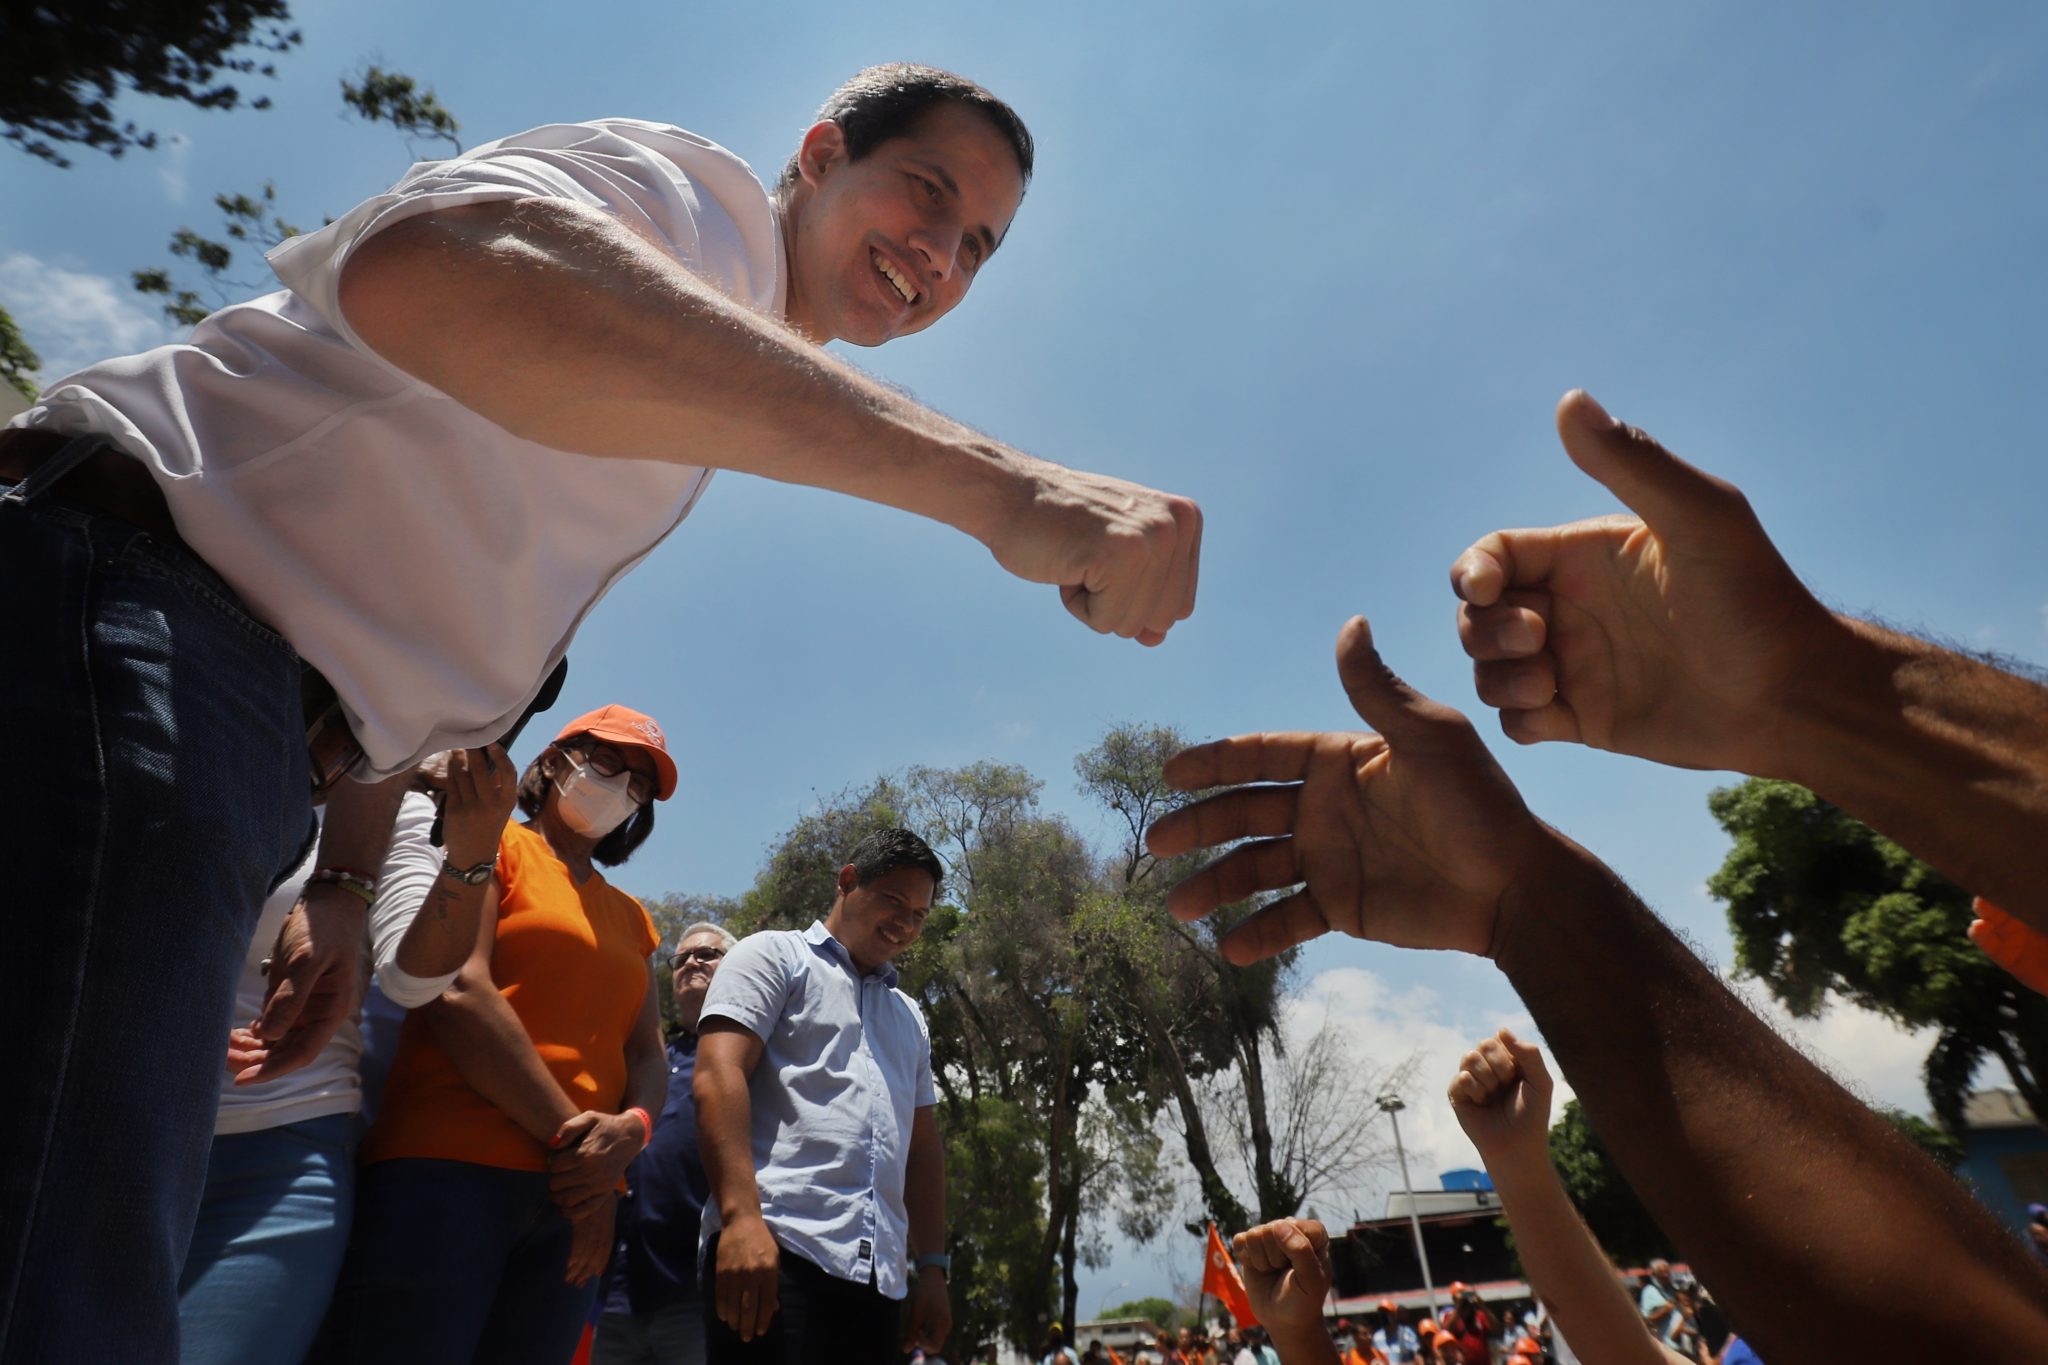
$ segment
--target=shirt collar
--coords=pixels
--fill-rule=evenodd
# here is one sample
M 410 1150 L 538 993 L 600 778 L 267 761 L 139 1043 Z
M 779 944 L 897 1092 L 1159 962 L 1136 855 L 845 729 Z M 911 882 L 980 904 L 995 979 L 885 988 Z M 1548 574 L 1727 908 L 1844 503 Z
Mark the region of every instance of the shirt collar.
M 810 928 L 804 932 L 804 940 L 815 949 L 823 951 L 844 965 L 857 976 L 862 975 L 845 946 L 832 935 L 821 920 L 814 920 Z M 875 972 L 866 975 L 880 979 L 883 985 L 892 989 L 897 985 L 898 975 L 892 964 L 885 964 Z

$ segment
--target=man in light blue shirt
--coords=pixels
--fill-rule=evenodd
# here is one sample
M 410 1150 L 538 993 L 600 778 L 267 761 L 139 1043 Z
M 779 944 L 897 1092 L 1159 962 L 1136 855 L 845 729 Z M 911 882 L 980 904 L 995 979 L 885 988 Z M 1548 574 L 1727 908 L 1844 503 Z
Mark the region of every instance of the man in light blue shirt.
M 894 1362 L 907 1345 L 939 1350 L 951 1325 L 946 1279 L 943 1150 L 935 1119 L 928 1030 L 921 1012 L 896 985 L 891 961 L 915 942 L 938 889 L 943 867 L 925 842 L 906 830 L 883 830 L 862 839 L 840 870 L 831 913 L 806 931 L 772 931 L 751 935 L 726 957 L 702 1008 L 695 1090 L 702 1152 L 712 1194 L 703 1219 L 709 1362 Z M 910 1331 L 899 1333 L 900 1305 L 911 1296 Z

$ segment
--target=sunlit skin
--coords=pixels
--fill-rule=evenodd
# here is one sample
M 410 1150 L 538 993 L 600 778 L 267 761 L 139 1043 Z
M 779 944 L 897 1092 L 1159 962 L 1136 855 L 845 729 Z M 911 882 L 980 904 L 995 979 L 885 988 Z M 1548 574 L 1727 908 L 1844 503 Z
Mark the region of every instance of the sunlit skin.
M 1024 195 L 1023 174 L 1007 138 L 982 113 L 958 104 L 943 104 L 926 113 L 906 135 L 883 142 L 858 161 L 850 161 L 839 125 L 825 120 L 808 129 L 798 152 L 799 180 L 787 196 L 782 229 L 790 273 L 786 320 L 812 341 L 842 340 L 868 347 L 923 330 L 958 305 L 1003 239 Z M 899 275 L 913 292 L 907 300 L 880 265 Z
M 707 930 L 698 930 L 688 935 L 678 944 L 672 959 L 672 977 L 673 995 L 678 1021 L 691 1033 L 697 1033 L 702 1009 L 712 980 L 722 960 L 724 945 L 720 935 Z M 720 959 L 705 960 L 704 952 L 720 952 Z
M 839 871 L 837 898 L 826 920 L 826 928 L 848 951 L 863 975 L 880 969 L 916 942 L 933 901 L 936 885 L 930 874 L 916 867 L 898 867 L 860 886 L 855 868 L 849 863 Z

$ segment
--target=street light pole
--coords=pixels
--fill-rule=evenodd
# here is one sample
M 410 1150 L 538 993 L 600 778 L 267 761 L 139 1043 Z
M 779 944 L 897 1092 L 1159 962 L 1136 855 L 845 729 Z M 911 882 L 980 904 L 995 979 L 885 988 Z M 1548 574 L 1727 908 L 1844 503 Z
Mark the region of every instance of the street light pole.
M 1398 1125 L 1398 1112 L 1406 1106 L 1397 1096 L 1383 1095 L 1377 1099 L 1377 1106 L 1389 1116 L 1392 1125 L 1403 1182 L 1403 1190 L 1407 1196 L 1412 1234 L 1430 1308 L 1430 1317 L 1438 1315 L 1437 1301 L 1422 1235 L 1413 1188 Z

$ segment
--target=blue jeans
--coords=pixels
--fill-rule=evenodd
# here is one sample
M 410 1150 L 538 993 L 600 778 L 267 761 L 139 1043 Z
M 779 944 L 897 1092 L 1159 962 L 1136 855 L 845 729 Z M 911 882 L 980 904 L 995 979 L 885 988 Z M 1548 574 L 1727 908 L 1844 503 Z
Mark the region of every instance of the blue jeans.
M 510 1170 L 466 1162 L 432 1159 L 393 1159 L 369 1164 L 359 1174 L 356 1220 L 317 1360 L 355 1365 L 435 1365 L 472 1361 L 501 1365 L 565 1365 L 572 1355 L 594 1302 L 600 1276 L 579 1288 L 565 1282 L 572 1226 L 551 1202 L 546 1173 Z
M 597 1322 L 590 1365 L 705 1365 L 705 1306 L 694 1298 L 647 1313 L 605 1312 Z
M 177 1280 L 204 1183 L 234 987 L 263 897 L 303 852 L 312 826 L 297 657 L 285 641 L 249 616 L 223 582 L 184 548 L 42 492 L 48 467 L 0 499 L 0 713 L 7 727 L 8 776 L 0 785 L 0 857 L 13 879 L 0 913 L 0 1036 L 9 1043 L 8 1103 L 0 1113 L 0 1362 L 173 1361 L 178 1355 Z
M 203 1200 L 180 1284 L 182 1365 L 273 1365 L 300 1360 L 311 1345 L 328 1306 L 347 1243 L 354 1199 L 357 1115 L 337 1114 L 246 1133 L 218 1135 L 213 1140 Z

